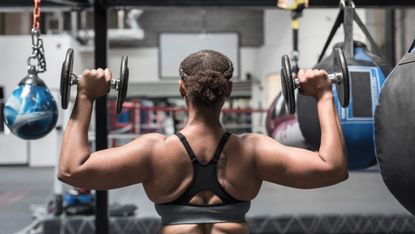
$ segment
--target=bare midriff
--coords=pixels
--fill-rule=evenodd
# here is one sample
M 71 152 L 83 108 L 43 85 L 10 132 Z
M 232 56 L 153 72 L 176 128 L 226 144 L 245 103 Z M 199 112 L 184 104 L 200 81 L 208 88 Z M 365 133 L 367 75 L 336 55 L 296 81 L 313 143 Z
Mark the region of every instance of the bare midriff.
M 249 233 L 249 229 L 247 223 L 215 223 L 213 224 L 188 224 L 174 225 L 162 226 L 160 230 L 161 234 L 180 234 L 184 233 L 189 234 L 239 234 Z
M 177 234 L 181 233 L 198 234 L 240 234 L 249 233 L 249 229 L 247 223 L 212 223 L 210 224 L 187 224 L 173 225 L 161 226 L 160 233 L 163 234 Z M 221 204 L 222 202 L 219 197 L 210 192 L 206 191 L 204 192 L 200 192 L 191 199 L 190 204 L 194 204 L 198 205 L 205 204 Z

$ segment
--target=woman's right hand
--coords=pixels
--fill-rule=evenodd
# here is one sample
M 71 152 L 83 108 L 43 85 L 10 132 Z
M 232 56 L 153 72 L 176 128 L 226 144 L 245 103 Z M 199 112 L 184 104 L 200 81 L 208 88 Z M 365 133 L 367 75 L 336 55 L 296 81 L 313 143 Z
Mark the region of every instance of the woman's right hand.
M 112 74 L 108 68 L 104 70 L 100 68 L 99 69 L 85 70 L 82 74 L 78 84 L 78 95 L 81 95 L 92 101 L 106 94 L 110 91 Z
M 303 95 L 314 97 L 317 100 L 321 98 L 324 94 L 333 92 L 332 91 L 332 84 L 330 80 L 328 79 L 328 75 L 326 71 L 324 70 L 314 69 L 310 70 L 312 69 L 305 70 L 305 72 L 302 68 L 298 73 L 297 76 L 299 81 L 300 87 L 299 92 Z

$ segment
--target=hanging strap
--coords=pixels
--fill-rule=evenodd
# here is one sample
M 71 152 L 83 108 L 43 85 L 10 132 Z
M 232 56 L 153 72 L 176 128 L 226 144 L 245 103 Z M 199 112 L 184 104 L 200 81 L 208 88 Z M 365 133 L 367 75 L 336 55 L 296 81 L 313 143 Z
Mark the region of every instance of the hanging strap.
M 318 62 L 319 62 L 322 60 L 327 49 L 330 44 L 330 43 L 334 36 L 341 24 L 343 19 L 343 13 L 344 13 L 342 9 L 341 9 L 338 14 L 335 22 L 330 33 L 328 38 L 327 39 L 322 51 L 319 57 Z
M 175 134 L 179 137 L 179 138 L 186 150 L 189 157 L 192 162 L 194 162 L 196 160 L 196 156 L 190 146 L 187 140 L 184 135 L 179 132 Z
M 319 57 L 318 62 L 322 60 L 335 34 L 342 23 L 344 24 L 345 38 L 345 54 L 348 58 L 347 53 L 353 53 L 353 22 L 356 22 L 359 27 L 362 31 L 369 42 L 374 53 L 376 53 L 379 57 L 383 57 L 382 53 L 371 35 L 364 24 L 361 20 L 354 7 L 354 3 L 350 6 L 340 5 L 340 10 L 338 15 L 321 53 Z M 347 52 L 348 49 L 351 52 Z M 349 11 L 344 11 L 347 10 Z
M 212 158 L 213 162 L 217 162 L 219 159 L 224 147 L 228 140 L 231 135 L 231 133 L 229 132 L 225 132 L 220 141 L 214 154 L 214 157 Z
M 350 6 L 346 6 L 343 10 L 344 11 L 343 18 L 344 38 L 344 54 L 347 60 L 352 59 L 353 59 L 354 55 L 354 51 L 353 30 L 353 23 L 355 11 L 354 7 Z
M 412 51 L 415 47 L 415 38 L 411 46 L 408 51 L 408 53 L 412 52 Z

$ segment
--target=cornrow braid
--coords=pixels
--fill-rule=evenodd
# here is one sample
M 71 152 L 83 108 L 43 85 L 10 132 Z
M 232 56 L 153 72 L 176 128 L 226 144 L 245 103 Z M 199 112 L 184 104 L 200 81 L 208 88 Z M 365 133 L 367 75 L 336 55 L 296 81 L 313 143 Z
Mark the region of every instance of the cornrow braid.
M 187 91 L 187 95 L 199 104 L 210 105 L 216 103 L 224 98 L 230 91 L 231 87 L 229 81 L 232 78 L 234 69 L 231 60 L 226 56 L 216 51 L 210 50 L 203 50 L 192 54 L 187 57 L 181 62 L 179 70 L 180 76 L 184 82 Z

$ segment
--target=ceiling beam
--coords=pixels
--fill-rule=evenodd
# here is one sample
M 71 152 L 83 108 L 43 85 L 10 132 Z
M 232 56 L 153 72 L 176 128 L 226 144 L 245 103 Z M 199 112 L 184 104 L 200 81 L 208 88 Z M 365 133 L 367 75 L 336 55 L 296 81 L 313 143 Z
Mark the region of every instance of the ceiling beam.
M 277 0 L 107 0 L 107 4 L 112 7 L 182 7 L 255 7 L 276 8 Z M 354 2 L 358 8 L 379 8 L 390 7 L 394 8 L 411 7 L 415 7 L 415 0 L 396 0 L 392 1 L 388 0 L 355 0 Z M 339 4 L 339 0 L 309 0 L 309 6 L 312 8 L 338 8 Z
M 62 10 L 62 11 L 74 9 L 79 9 L 88 8 L 92 6 L 88 0 L 42 0 L 41 5 L 42 11 L 45 10 L 47 11 L 52 10 Z M 33 4 L 34 6 L 33 0 L 0 0 L 0 11 L 23 11 L 33 9 Z
M 276 8 L 276 4 L 277 0 L 106 0 L 106 5 L 109 7 L 119 8 L 126 7 L 140 7 L 144 8 L 148 7 L 152 8 L 153 7 L 244 7 L 267 8 Z M 400 8 L 415 7 L 415 0 L 354 0 L 355 4 L 357 8 Z M 89 8 L 91 7 L 94 0 L 42 0 L 42 7 L 49 8 L 56 8 L 65 10 Z M 16 9 L 29 8 L 33 7 L 33 0 L 0 0 L 0 11 L 3 9 Z M 338 8 L 339 0 L 309 0 L 309 8 Z
M 61 5 L 70 6 L 78 7 L 81 6 L 91 6 L 93 2 L 92 0 L 57 0 L 43 0 L 42 3 L 42 4 L 53 3 Z

